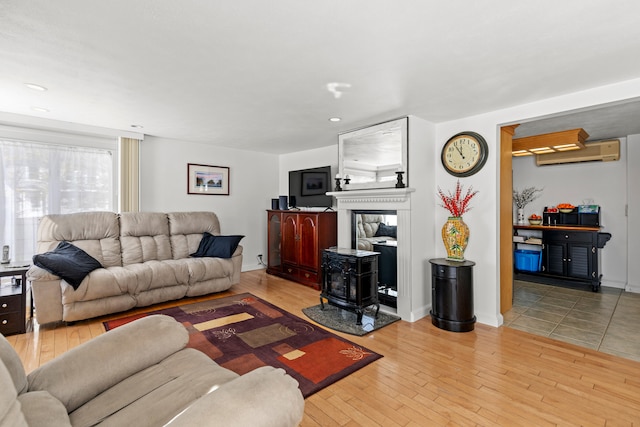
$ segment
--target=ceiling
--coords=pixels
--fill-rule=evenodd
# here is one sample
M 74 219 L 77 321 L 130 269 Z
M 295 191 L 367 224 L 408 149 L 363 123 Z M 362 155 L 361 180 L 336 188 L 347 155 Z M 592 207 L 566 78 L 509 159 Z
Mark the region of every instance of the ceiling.
M 627 102 L 595 107 L 542 119 L 537 119 L 521 124 L 516 128 L 514 136 L 516 138 L 580 128 L 584 129 L 590 136 L 585 141 L 594 141 L 621 137 L 640 133 L 640 99 Z
M 427 0 L 270 0 L 217 1 L 176 0 L 0 0 L 0 111 L 115 129 L 138 131 L 150 135 L 278 154 L 322 147 L 336 142 L 338 133 L 401 116 L 415 115 L 435 123 L 446 121 L 640 77 L 640 2 L 634 1 L 569 0 L 454 2 Z M 593 120 L 587 113 L 575 119 L 592 137 L 601 133 L 581 120 Z M 28 89 L 23 83 L 35 83 L 49 88 L 44 93 Z M 342 83 L 337 94 L 326 89 L 331 82 Z M 558 117 L 542 127 L 565 126 Z M 620 129 L 602 131 L 628 134 L 628 122 Z M 523 123 L 518 136 L 534 125 Z M 329 122 L 329 117 L 342 117 L 341 123 Z

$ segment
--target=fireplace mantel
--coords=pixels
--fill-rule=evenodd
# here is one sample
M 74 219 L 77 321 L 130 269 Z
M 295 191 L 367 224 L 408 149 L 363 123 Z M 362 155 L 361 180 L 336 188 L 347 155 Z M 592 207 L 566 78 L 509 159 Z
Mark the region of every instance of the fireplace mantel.
M 336 198 L 337 202 L 338 222 L 338 246 L 344 248 L 351 248 L 351 212 L 367 210 L 392 210 L 397 212 L 397 258 L 397 284 L 398 288 L 397 313 L 403 320 L 414 321 L 428 314 L 428 307 L 421 296 L 424 292 L 422 280 L 415 276 L 411 246 L 415 235 L 412 231 L 412 219 L 411 198 L 415 188 L 387 188 L 385 189 L 349 190 L 326 193 Z
M 388 203 L 400 203 L 408 201 L 411 193 L 416 190 L 412 188 L 387 188 L 383 189 L 355 190 L 331 192 L 325 194 L 335 197 L 339 202 L 358 203 L 373 203 L 377 202 Z

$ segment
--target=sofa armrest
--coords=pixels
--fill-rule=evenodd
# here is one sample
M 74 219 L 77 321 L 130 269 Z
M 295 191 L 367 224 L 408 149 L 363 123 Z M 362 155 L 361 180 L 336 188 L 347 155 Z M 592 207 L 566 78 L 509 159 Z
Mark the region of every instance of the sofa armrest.
M 188 342 L 188 333 L 184 326 L 171 317 L 163 315 L 151 315 L 124 325 L 90 340 L 74 348 L 36 369 L 28 375 L 29 391 L 45 390 L 62 402 L 69 413 L 75 409 L 129 376 L 161 361 L 170 355 L 184 348 Z
M 60 277 L 49 272 L 35 265 L 32 265 L 27 272 L 26 275 L 29 281 L 33 282 L 34 281 L 43 281 L 60 280 Z
M 240 278 L 242 269 L 243 255 L 243 246 L 239 244 L 232 256 L 231 260 L 233 264 L 233 274 L 231 278 L 231 285 L 240 283 Z
M 254 370 L 229 382 L 201 397 L 170 421 L 166 426 L 175 427 L 187 426 L 264 427 L 293 427 L 298 426 L 304 415 L 304 399 L 299 389 L 297 381 L 285 373 L 284 369 L 265 366 Z

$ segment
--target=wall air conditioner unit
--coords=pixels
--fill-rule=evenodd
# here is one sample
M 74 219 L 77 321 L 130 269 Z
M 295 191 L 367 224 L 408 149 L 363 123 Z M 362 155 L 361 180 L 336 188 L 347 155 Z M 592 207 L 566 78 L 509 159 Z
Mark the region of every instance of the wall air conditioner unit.
M 577 150 L 536 155 L 536 162 L 537 166 L 569 163 L 598 161 L 610 161 L 619 160 L 620 156 L 620 142 L 617 138 L 613 140 L 608 140 L 584 143 L 585 148 Z

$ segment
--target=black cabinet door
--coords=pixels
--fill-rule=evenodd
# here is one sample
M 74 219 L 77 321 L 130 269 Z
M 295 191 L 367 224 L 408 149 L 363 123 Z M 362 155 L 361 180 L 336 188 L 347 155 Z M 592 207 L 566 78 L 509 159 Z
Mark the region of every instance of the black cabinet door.
M 543 271 L 548 274 L 562 275 L 566 275 L 567 271 L 566 269 L 567 247 L 566 243 L 546 242 L 543 250 L 544 262 Z
M 556 278 L 563 283 L 586 282 L 592 286 L 593 291 L 597 291 L 600 286 L 601 273 L 599 273 L 598 248 L 605 245 L 599 242 L 598 238 L 601 233 L 589 230 L 562 230 L 544 229 L 542 235 L 543 244 L 542 255 L 542 269 L 541 276 L 548 276 Z
M 575 243 L 567 245 L 567 275 L 571 277 L 586 279 L 592 279 L 592 245 L 588 244 L 579 244 Z
M 580 234 L 575 232 L 573 236 L 565 234 L 548 233 L 551 238 L 545 242 L 543 251 L 544 263 L 543 271 L 548 274 L 564 276 L 579 279 L 591 279 L 597 275 L 593 268 L 597 263 L 597 256 L 591 242 L 590 236 L 586 233 Z M 575 234 L 580 237 L 575 239 Z

